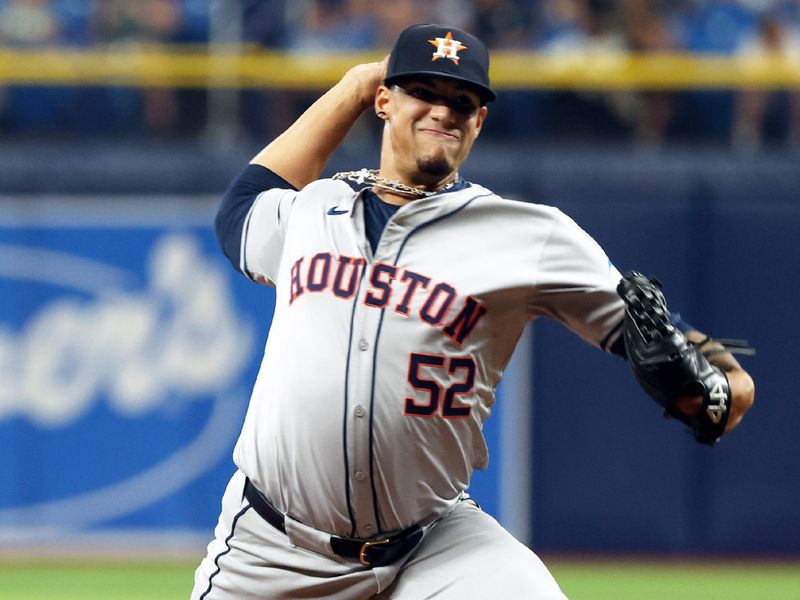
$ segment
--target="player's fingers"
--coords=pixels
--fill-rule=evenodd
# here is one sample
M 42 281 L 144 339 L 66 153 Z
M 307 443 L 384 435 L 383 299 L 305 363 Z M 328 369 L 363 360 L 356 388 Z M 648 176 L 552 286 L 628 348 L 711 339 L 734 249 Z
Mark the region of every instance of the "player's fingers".
M 679 396 L 672 401 L 672 404 L 681 412 L 689 417 L 696 415 L 702 407 L 703 401 L 703 396 Z
M 387 54 L 381 61 L 377 63 L 381 81 L 382 81 L 385 76 L 387 69 L 389 56 Z
M 753 405 L 755 390 L 753 379 L 747 372 L 741 369 L 736 369 L 731 371 L 727 371 L 726 375 L 730 383 L 732 395 L 731 413 L 726 426 L 726 432 L 736 427 L 744 415 Z

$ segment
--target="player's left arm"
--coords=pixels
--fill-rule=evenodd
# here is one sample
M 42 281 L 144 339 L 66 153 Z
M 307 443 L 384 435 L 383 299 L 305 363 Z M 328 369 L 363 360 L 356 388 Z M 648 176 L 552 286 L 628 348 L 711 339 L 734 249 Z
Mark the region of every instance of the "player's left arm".
M 754 402 L 755 388 L 752 378 L 732 355 L 732 350 L 753 352 L 743 341 L 729 340 L 713 340 L 695 329 L 679 323 L 667 308 L 666 300 L 658 280 L 635 271 L 630 271 L 624 274 L 617 287 L 617 291 L 625 306 L 625 313 L 622 329 L 625 356 L 636 380 L 646 393 L 662 407 L 666 414 L 683 422 L 699 443 L 714 445 L 723 434 L 736 427 Z
M 755 394 L 755 386 L 752 378 L 736 359 L 730 349 L 722 343 L 699 331 L 692 325 L 683 319 L 679 313 L 671 312 L 670 317 L 672 322 L 708 361 L 711 365 L 720 369 L 725 375 L 730 386 L 731 396 L 731 404 L 730 413 L 725 429 L 726 433 L 736 427 L 746 412 L 753 406 Z M 703 402 L 703 396 L 688 396 L 684 395 L 677 398 L 673 401 L 678 410 L 688 417 L 695 417 L 702 408 Z M 624 339 L 621 335 L 609 351 L 626 359 Z

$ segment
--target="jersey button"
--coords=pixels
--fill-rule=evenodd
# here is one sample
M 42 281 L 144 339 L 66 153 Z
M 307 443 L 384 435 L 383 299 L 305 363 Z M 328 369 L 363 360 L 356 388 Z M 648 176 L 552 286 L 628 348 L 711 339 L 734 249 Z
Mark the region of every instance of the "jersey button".
M 361 351 L 365 351 L 369 349 L 369 342 L 365 339 L 361 339 L 358 346 Z
M 365 525 L 363 529 L 365 534 L 369 535 L 373 533 L 374 529 L 374 528 L 372 525 L 368 524 L 366 525 Z
M 358 481 L 362 481 L 366 479 L 366 475 L 365 473 L 361 471 L 357 471 L 355 474 L 355 479 Z
M 364 417 L 366 411 L 361 405 L 355 407 L 354 411 L 354 415 L 358 418 L 363 418 L 363 415 Z

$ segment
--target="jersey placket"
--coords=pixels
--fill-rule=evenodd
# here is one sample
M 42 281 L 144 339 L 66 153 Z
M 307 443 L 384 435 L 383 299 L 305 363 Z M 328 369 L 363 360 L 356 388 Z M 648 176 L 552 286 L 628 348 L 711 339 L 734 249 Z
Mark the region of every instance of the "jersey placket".
M 357 202 L 352 221 L 357 242 L 367 262 L 354 309 L 350 342 L 350 358 L 348 364 L 348 378 L 346 426 L 347 484 L 351 490 L 350 501 L 354 520 L 352 536 L 362 538 L 369 538 L 379 533 L 379 517 L 376 513 L 370 464 L 371 413 L 369 404 L 375 355 L 373 342 L 380 318 L 380 311 L 364 303 L 370 287 L 369 278 L 374 261 L 363 225 L 363 204 Z
M 354 315 L 353 324 L 351 358 L 349 368 L 350 383 L 348 408 L 350 425 L 348 438 L 349 474 L 352 493 L 351 499 L 355 520 L 355 533 L 357 537 L 368 538 L 381 533 L 381 526 L 375 478 L 377 458 L 372 455 L 374 451 L 374 392 L 376 369 L 380 369 L 379 358 L 380 330 L 383 318 L 383 311 L 391 307 L 390 301 L 383 310 L 367 304 L 367 297 L 371 290 L 370 277 L 374 266 L 382 263 L 393 264 L 399 247 L 406 233 L 406 228 L 398 223 L 402 218 L 395 214 L 388 222 L 374 254 L 366 253 L 367 263 Z M 356 233 L 368 247 L 365 234 L 360 224 L 363 219 L 355 218 Z
M 352 221 L 367 262 L 354 313 L 349 365 L 347 447 L 351 501 L 354 519 L 354 535 L 363 538 L 371 537 L 381 533 L 380 509 L 376 478 L 379 457 L 372 455 L 375 451 L 373 415 L 375 402 L 392 400 L 375 397 L 376 378 L 392 376 L 381 372 L 380 352 L 391 352 L 391 348 L 382 348 L 380 333 L 385 311 L 391 310 L 397 300 L 393 293 L 382 309 L 367 304 L 367 297 L 372 288 L 370 279 L 374 266 L 382 264 L 396 266 L 399 252 L 404 247 L 410 232 L 445 215 L 455 208 L 439 198 L 426 198 L 404 208 L 389 219 L 373 255 L 370 251 L 363 227 L 362 205 L 358 202 Z M 456 209 L 462 203 L 455 203 Z
M 349 458 L 349 470 L 348 477 L 351 490 L 351 501 L 355 520 L 354 527 L 354 537 L 367 538 L 378 533 L 378 519 L 373 507 L 372 481 L 370 475 L 370 423 L 369 398 L 374 362 L 373 346 L 374 332 L 377 326 L 376 311 L 364 304 L 364 299 L 368 286 L 364 285 L 357 301 L 353 323 L 351 356 L 349 367 L 349 399 L 347 408 L 349 425 L 348 429 L 347 450 Z M 368 267 L 364 277 L 370 272 Z

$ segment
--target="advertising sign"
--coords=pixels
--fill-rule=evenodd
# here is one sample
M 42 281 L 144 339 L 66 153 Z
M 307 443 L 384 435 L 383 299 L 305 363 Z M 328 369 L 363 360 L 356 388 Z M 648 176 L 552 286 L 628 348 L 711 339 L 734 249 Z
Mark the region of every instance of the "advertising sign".
M 169 199 L 146 201 L 64 199 L 51 201 L 5 200 L 0 211 L 0 451 L 0 544 L 93 532 L 146 532 L 164 535 L 192 531 L 210 538 L 224 486 L 234 469 L 231 457 L 260 361 L 274 305 L 274 290 L 251 283 L 232 268 L 218 248 L 212 229 L 214 201 Z M 472 489 L 488 511 L 496 510 L 494 473 L 482 473 Z M 490 446 L 497 444 L 492 424 Z

